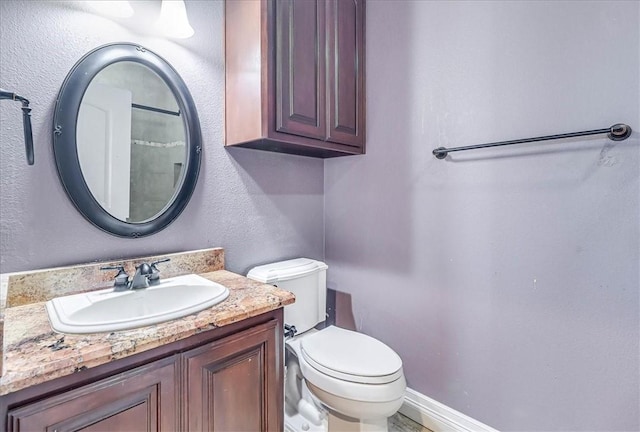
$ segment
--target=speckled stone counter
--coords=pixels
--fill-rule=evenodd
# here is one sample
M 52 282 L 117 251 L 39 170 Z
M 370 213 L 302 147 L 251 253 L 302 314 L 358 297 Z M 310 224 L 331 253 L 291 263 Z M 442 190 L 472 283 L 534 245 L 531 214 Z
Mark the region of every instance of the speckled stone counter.
M 100 268 L 107 266 L 122 265 L 129 275 L 135 274 L 135 267 L 144 262 L 148 263 L 169 258 L 170 261 L 159 264 L 162 278 L 166 278 L 188 274 L 199 274 L 224 269 L 224 251 L 221 247 L 198 250 L 150 256 L 146 257 L 98 262 L 54 268 L 8 274 L 0 279 L 1 284 L 6 278 L 8 286 L 0 285 L 2 289 L 6 294 L 6 307 L 12 307 L 46 301 L 56 297 L 83 292 L 82 287 L 88 287 L 84 291 L 108 288 L 112 286 L 116 271 L 111 270 L 105 271 Z M 0 300 L 0 308 L 4 304 Z
M 54 332 L 50 326 L 44 302 L 37 302 L 12 307 L 8 304 L 4 312 L 4 332 L 3 373 L 0 379 L 0 395 L 7 394 L 88 368 L 94 367 L 194 335 L 201 332 L 233 323 L 274 310 L 294 302 L 294 295 L 277 287 L 260 283 L 225 270 L 219 270 L 199 275 L 228 287 L 230 294 L 227 300 L 211 308 L 183 318 L 132 330 L 84 335 L 65 335 Z

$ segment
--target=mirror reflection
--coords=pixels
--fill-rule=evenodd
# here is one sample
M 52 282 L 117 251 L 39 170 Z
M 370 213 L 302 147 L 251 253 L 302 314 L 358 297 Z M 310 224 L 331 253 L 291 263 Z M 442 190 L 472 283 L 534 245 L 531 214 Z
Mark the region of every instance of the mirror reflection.
M 138 223 L 150 220 L 163 212 L 172 202 L 183 181 L 187 153 L 186 148 L 186 132 L 183 117 L 173 93 L 161 77 L 143 64 L 127 61 L 121 61 L 105 67 L 94 77 L 83 96 L 79 111 L 76 132 L 78 158 L 85 181 L 95 199 L 109 213 L 121 221 Z

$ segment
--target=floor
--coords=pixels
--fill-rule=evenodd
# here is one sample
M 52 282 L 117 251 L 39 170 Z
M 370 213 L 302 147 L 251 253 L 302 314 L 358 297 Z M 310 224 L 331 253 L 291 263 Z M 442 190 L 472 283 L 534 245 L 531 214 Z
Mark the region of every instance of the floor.
M 388 422 L 389 432 L 431 432 L 430 430 L 415 422 L 400 413 L 396 413 L 395 415 L 389 418 Z

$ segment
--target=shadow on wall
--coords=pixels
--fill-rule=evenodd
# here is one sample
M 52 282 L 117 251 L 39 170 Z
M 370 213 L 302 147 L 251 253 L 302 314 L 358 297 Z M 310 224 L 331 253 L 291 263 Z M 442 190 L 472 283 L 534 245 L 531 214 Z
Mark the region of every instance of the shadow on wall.
M 367 51 L 367 138 L 365 155 L 331 159 L 325 161 L 326 248 L 327 258 L 330 262 L 329 283 L 335 285 L 333 275 L 340 272 L 340 268 L 374 269 L 378 273 L 408 274 L 412 272 L 414 241 L 413 229 L 415 216 L 412 207 L 413 184 L 411 171 L 413 152 L 412 124 L 417 120 L 411 111 L 412 89 L 408 73 L 412 67 L 411 51 L 400 48 L 410 39 L 411 26 L 394 27 L 390 32 L 388 22 L 376 20 L 369 12 L 367 18 L 367 44 L 377 46 L 376 50 Z M 410 22 L 410 8 L 402 7 L 395 10 L 392 22 Z M 351 292 L 352 288 L 335 286 L 338 289 Z M 369 287 L 374 290 L 385 290 L 381 283 L 379 287 Z M 407 73 L 400 82 L 401 70 Z
M 326 309 L 327 317 L 325 324 L 325 326 L 334 325 L 338 327 L 354 331 L 357 331 L 354 314 L 353 313 L 352 298 L 350 294 L 331 289 L 327 289 Z

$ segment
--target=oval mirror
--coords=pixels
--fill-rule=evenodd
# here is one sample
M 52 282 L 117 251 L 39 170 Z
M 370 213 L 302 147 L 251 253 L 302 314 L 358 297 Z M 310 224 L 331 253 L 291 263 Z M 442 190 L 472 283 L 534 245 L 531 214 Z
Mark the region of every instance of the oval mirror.
M 54 154 L 60 178 L 68 195 L 81 214 L 97 227 L 114 235 L 134 238 L 148 235 L 163 229 L 179 215 L 186 205 L 196 185 L 201 157 L 201 133 L 194 102 L 185 84 L 175 70 L 163 59 L 151 51 L 134 44 L 119 43 L 100 47 L 86 54 L 72 69 L 63 83 L 56 104 L 54 118 Z

